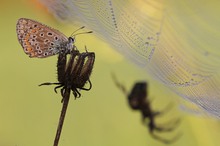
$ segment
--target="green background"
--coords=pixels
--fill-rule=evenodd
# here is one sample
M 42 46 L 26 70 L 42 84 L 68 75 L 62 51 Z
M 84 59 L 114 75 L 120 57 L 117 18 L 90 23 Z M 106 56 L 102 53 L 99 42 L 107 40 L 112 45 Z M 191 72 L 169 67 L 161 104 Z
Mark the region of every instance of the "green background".
M 148 130 L 141 122 L 141 116 L 139 112 L 135 112 L 128 108 L 126 99 L 122 92 L 115 86 L 110 73 L 115 73 L 119 81 L 123 83 L 129 90 L 135 81 L 140 80 L 147 80 L 149 83 L 149 97 L 153 102 L 153 108 L 157 110 L 163 109 L 167 104 L 172 103 L 175 105 L 170 112 L 157 119 L 157 123 L 162 123 L 180 116 L 182 123 L 174 132 L 160 135 L 165 138 L 171 138 L 180 131 L 183 135 L 178 141 L 169 145 L 178 146 L 218 146 L 220 125 L 218 121 L 206 116 L 201 117 L 196 115 L 189 114 L 178 110 L 178 104 L 183 102 L 178 96 L 168 90 L 162 85 L 150 78 L 147 73 L 129 62 L 116 52 L 107 44 L 100 39 L 96 38 L 94 34 L 77 36 L 76 45 L 82 52 L 85 45 L 87 46 L 88 50 L 96 52 L 96 59 L 94 69 L 91 78 L 93 85 L 92 91 L 81 91 L 82 97 L 75 101 L 72 94 L 60 140 L 60 146 L 119 146 L 123 145 L 130 146 L 159 146 L 166 145 L 154 139 L 149 135 Z M 54 93 L 52 86 L 37 87 L 44 82 L 56 82 L 56 66 L 57 56 L 42 59 L 34 58 L 30 58 L 24 53 L 20 44 L 18 43 L 16 33 L 16 23 L 18 19 L 22 17 L 36 20 L 48 25 L 61 31 L 68 36 L 79 26 L 75 26 L 58 22 L 40 4 L 35 1 L 22 0 L 14 1 L 6 1 L 0 1 L 0 40 L 1 44 L 0 55 L 0 146 L 52 146 L 56 130 L 62 104 L 60 95 Z

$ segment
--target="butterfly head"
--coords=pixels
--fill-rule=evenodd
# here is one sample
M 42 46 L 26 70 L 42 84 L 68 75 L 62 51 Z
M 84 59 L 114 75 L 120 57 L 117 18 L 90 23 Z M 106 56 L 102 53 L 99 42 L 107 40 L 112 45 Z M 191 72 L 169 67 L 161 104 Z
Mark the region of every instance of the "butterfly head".
M 74 44 L 75 42 L 75 37 L 69 37 L 68 39 L 68 43 Z
M 74 46 L 75 41 L 75 37 L 78 35 L 92 33 L 92 31 L 85 32 L 75 33 L 78 31 L 86 27 L 84 26 L 81 27 L 73 32 L 69 38 L 68 37 L 67 49 L 67 53 L 74 51 L 78 50 L 77 49 L 75 45 Z
M 72 37 L 72 36 L 68 38 L 68 41 L 65 47 L 65 49 L 66 50 L 63 52 L 68 54 L 73 51 L 76 50 L 76 46 L 74 45 L 75 41 L 75 37 Z

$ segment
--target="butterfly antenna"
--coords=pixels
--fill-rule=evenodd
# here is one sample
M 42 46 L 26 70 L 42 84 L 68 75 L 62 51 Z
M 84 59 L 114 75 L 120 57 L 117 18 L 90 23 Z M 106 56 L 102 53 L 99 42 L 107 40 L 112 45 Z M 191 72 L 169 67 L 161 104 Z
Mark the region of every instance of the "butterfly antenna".
M 84 26 L 83 26 L 79 28 L 72 33 L 71 36 L 74 36 L 74 33 L 86 27 Z
M 93 31 L 89 31 L 87 32 L 83 32 L 72 35 L 71 37 L 74 36 L 82 34 L 93 33 Z
M 71 35 L 71 37 L 82 34 L 92 33 L 94 31 L 83 32 L 75 34 L 73 34 L 80 30 L 86 27 L 84 26 L 81 27 L 74 31 Z

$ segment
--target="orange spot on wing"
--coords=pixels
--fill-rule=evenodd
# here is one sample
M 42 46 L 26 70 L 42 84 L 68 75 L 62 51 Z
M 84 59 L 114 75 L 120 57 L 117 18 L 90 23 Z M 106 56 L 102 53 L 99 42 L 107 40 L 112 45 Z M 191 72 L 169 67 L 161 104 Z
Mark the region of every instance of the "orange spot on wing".
M 24 40 L 25 40 L 26 43 L 30 37 L 30 35 L 28 34 L 26 35 Z
M 31 52 L 33 53 L 30 53 L 30 57 L 35 57 L 35 53 Z
M 30 36 L 31 35 L 27 34 L 24 40 L 25 44 L 29 47 L 31 47 L 30 41 L 29 43 L 28 40 L 30 37 Z
M 35 28 L 31 30 L 31 33 L 35 33 L 41 28 Z M 30 36 L 30 35 L 29 34 L 29 36 Z
M 27 48 L 28 52 L 32 52 L 32 48 L 29 47 Z
M 34 33 L 37 31 L 33 29 L 31 32 Z

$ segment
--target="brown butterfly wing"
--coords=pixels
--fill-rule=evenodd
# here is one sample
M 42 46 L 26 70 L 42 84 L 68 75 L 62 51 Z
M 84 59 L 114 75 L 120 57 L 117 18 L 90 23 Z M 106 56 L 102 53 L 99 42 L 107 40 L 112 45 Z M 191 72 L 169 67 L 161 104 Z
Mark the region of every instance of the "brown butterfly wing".
M 20 18 L 17 23 L 16 28 L 17 35 L 19 43 L 20 43 L 23 48 L 24 52 L 31 57 L 45 58 L 56 54 L 60 52 L 59 51 L 61 44 L 64 44 L 68 42 L 68 38 L 63 34 L 57 30 L 56 30 L 36 21 L 30 19 L 24 18 Z

